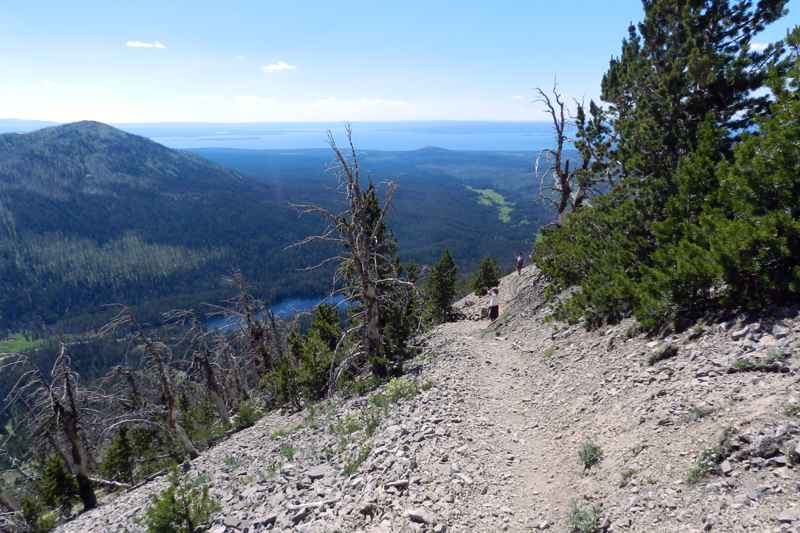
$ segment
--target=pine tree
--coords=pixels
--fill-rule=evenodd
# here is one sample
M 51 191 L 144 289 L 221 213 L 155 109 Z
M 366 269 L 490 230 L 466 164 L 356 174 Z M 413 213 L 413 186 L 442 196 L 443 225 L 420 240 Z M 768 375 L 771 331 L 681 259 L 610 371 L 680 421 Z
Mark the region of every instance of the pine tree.
M 439 261 L 432 267 L 429 275 L 428 288 L 428 299 L 433 319 L 437 322 L 446 322 L 451 312 L 451 308 L 455 295 L 455 291 L 458 272 L 455 264 L 448 250 L 445 249 Z
M 105 453 L 103 461 L 100 466 L 100 470 L 104 477 L 110 480 L 126 483 L 133 483 L 134 458 L 134 454 L 128 434 L 128 428 L 123 425 L 113 439 Z
M 612 59 L 602 84 L 602 98 L 609 104 L 608 115 L 614 140 L 605 163 L 622 177 L 610 194 L 595 200 L 592 208 L 571 214 L 559 228 L 543 231 L 534 250 L 534 261 L 553 283 L 555 291 L 577 283 L 582 287 L 560 308 L 564 318 L 583 318 L 590 326 L 619 319 L 645 307 L 652 318 L 674 314 L 682 306 L 662 299 L 669 293 L 686 303 L 682 294 L 695 294 L 709 276 L 714 277 L 713 269 L 695 246 L 703 247 L 702 242 L 683 242 L 680 256 L 687 260 L 683 267 L 701 276 L 682 288 L 664 290 L 669 278 L 657 279 L 668 254 L 660 249 L 680 241 L 685 230 L 678 221 L 677 212 L 690 217 L 702 217 L 712 189 L 717 186 L 714 165 L 730 161 L 741 134 L 769 114 L 769 96 L 762 90 L 770 76 L 782 77 L 788 67 L 782 58 L 784 43 L 775 43 L 762 52 L 751 49 L 751 38 L 785 13 L 785 0 L 765 0 L 757 3 L 704 0 L 644 0 L 645 19 L 638 27 L 631 26 L 620 57 Z M 714 153 L 690 158 L 713 137 Z
M 500 275 L 500 269 L 494 258 L 486 256 L 482 259 L 476 276 L 473 282 L 473 289 L 478 296 L 483 296 L 487 293 L 489 289 L 498 286 Z
M 69 470 L 61 457 L 57 454 L 53 454 L 46 459 L 43 465 L 41 477 L 37 482 L 37 488 L 44 502 L 52 508 L 59 508 L 64 516 L 70 515 L 72 504 L 79 500 L 79 491 L 78 482 Z

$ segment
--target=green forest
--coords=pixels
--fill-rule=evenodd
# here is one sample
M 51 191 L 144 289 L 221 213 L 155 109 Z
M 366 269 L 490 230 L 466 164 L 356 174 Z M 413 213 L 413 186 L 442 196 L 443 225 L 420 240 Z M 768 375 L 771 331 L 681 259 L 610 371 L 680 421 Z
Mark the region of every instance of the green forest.
M 73 333 L 96 327 L 109 317 L 107 304 L 122 303 L 135 306 L 145 320 L 157 321 L 160 313 L 179 307 L 198 307 L 205 303 L 218 304 L 236 292 L 226 280 L 233 272 L 242 271 L 259 297 L 273 302 L 285 297 L 323 295 L 331 290 L 332 269 L 308 273 L 302 269 L 318 263 L 330 254 L 330 248 L 286 248 L 320 229 L 319 220 L 301 216 L 290 204 L 312 202 L 331 207 L 338 205 L 342 198 L 326 169 L 332 160 L 329 152 L 306 150 L 284 154 L 271 151 L 199 150 L 197 154 L 176 151 L 101 124 L 87 122 L 45 129 L 22 135 L 0 135 L 0 273 L 4 282 L 0 298 L 0 331 L 64 329 Z M 370 152 L 362 155 L 366 167 L 398 182 L 391 226 L 403 244 L 402 258 L 430 265 L 443 247 L 449 247 L 463 269 L 472 269 L 484 254 L 511 259 L 517 250 L 526 248 L 532 226 L 547 219 L 547 208 L 532 201 L 533 185 L 525 182 L 531 154 L 460 153 L 434 149 L 417 151 L 405 158 L 398 152 Z M 519 200 L 518 216 L 500 221 L 494 208 L 481 203 L 468 184 L 497 187 L 506 177 L 505 194 Z

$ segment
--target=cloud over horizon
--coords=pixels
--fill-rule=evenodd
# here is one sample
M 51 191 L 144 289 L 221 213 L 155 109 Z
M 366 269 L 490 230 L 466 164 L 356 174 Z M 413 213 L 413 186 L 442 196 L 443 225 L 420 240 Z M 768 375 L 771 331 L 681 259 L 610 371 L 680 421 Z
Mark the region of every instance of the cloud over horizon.
M 764 52 L 767 48 L 769 45 L 768 43 L 752 42 L 751 42 L 749 47 L 752 51 L 757 52 Z
M 261 69 L 266 74 L 278 72 L 295 70 L 297 67 L 294 65 L 288 64 L 283 61 L 278 61 L 278 62 L 262 66 Z
M 141 41 L 137 40 L 130 40 L 125 43 L 125 47 L 132 48 L 159 49 L 167 49 L 166 45 L 157 40 L 152 42 Z

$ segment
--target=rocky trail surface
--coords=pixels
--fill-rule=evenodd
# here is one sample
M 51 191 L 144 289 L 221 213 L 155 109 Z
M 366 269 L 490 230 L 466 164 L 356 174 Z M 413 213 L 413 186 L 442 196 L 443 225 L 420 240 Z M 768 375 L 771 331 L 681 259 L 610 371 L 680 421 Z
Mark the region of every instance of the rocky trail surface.
M 407 377 L 356 400 L 330 401 L 293 415 L 272 414 L 203 454 L 186 468 L 189 476 L 205 475 L 222 508 L 208 529 L 215 533 L 266 531 L 340 532 L 406 532 L 569 531 L 575 505 L 599 530 L 648 532 L 713 531 L 800 531 L 800 400 L 798 393 L 799 310 L 777 310 L 773 318 L 703 324 L 656 340 L 638 334 L 629 322 L 591 332 L 548 321 L 536 272 L 526 268 L 522 276 L 510 275 L 501 284 L 501 318 L 493 324 L 479 318 L 481 303 L 469 297 L 457 305 L 464 319 L 437 327 L 421 340 L 421 355 L 409 365 Z M 99 509 L 83 514 L 60 528 L 64 532 L 144 531 L 137 518 L 166 483 L 161 479 L 107 499 Z M 597 451 L 598 462 L 588 468 L 578 459 L 580 448 Z

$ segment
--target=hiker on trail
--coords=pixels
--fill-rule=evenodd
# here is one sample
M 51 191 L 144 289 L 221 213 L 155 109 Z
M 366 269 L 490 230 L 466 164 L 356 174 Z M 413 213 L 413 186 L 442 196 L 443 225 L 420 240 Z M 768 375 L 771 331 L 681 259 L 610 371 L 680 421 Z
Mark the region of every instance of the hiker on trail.
M 521 276 L 522 269 L 524 265 L 524 260 L 523 256 L 521 252 L 520 251 L 517 255 L 516 260 L 516 268 L 519 276 L 520 274 Z
M 497 319 L 499 315 L 499 289 L 496 287 L 489 290 L 489 318 L 492 322 Z

